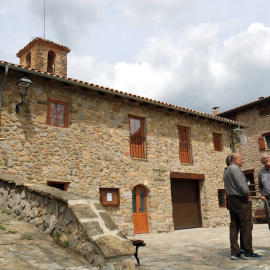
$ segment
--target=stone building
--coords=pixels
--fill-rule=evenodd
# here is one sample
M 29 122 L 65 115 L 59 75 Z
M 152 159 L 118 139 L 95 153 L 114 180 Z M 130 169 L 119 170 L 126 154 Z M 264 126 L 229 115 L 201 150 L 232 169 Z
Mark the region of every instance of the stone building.
M 255 101 L 227 111 L 218 114 L 218 116 L 225 117 L 229 119 L 237 121 L 243 122 L 248 126 L 241 132 L 247 137 L 247 142 L 245 145 L 239 144 L 239 150 L 243 156 L 244 162 L 242 168 L 247 178 L 251 183 L 251 188 L 253 196 L 260 195 L 258 192 L 258 172 L 263 166 L 260 161 L 260 157 L 262 153 L 266 152 L 270 153 L 270 96 L 268 97 L 262 97 Z
M 20 65 L 0 61 L 0 94 L 1 100 L 0 151 L 1 155 L 0 174 L 6 174 L 56 187 L 70 192 L 100 200 L 120 229 L 127 234 L 153 232 L 166 232 L 174 229 L 198 227 L 211 227 L 227 225 L 229 220 L 228 212 L 224 204 L 224 189 L 222 177 L 225 166 L 225 158 L 230 151 L 232 130 L 238 126 L 245 127 L 242 123 L 216 116 L 104 87 L 67 77 L 67 58 L 68 48 L 50 41 L 37 38 L 32 41 L 17 54 L 20 58 Z M 21 103 L 21 97 L 17 91 L 17 82 L 22 78 L 26 78 L 34 82 L 17 114 L 15 109 L 16 105 Z

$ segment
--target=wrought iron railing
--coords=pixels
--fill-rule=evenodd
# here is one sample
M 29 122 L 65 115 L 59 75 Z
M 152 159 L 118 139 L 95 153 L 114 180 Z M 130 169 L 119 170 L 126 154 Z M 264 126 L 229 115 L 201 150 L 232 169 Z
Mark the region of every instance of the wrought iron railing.
M 130 135 L 130 155 L 133 157 L 141 158 L 145 158 L 146 157 L 145 148 L 145 137 L 143 136 L 134 135 Z
M 179 151 L 180 159 L 181 163 L 192 163 L 192 154 L 191 156 L 192 150 L 192 145 L 188 143 L 186 143 L 180 142 L 179 145 Z

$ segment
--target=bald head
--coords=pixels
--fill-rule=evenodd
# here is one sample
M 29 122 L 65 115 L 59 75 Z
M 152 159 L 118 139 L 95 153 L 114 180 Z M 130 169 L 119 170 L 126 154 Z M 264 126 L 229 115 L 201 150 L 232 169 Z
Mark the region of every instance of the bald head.
M 241 167 L 243 163 L 243 159 L 241 154 L 237 153 L 232 153 L 231 156 L 232 154 L 231 160 L 232 158 L 232 163 L 240 167 Z
M 261 162 L 266 168 L 268 171 L 270 168 L 270 158 L 268 154 L 269 153 L 263 153 L 261 156 Z

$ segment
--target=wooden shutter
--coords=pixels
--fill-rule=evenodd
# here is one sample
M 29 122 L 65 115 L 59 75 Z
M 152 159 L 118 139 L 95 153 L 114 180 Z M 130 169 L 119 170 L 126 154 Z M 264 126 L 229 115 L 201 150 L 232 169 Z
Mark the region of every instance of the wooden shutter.
M 221 136 L 221 134 L 213 133 L 213 139 L 214 147 L 215 151 L 222 151 Z
M 189 128 L 185 127 L 178 126 L 179 145 L 179 149 L 180 161 L 183 163 L 191 163 L 191 150 L 189 134 Z
M 259 137 L 258 141 L 259 145 L 259 150 L 261 151 L 265 151 L 266 150 L 265 139 L 264 137 Z

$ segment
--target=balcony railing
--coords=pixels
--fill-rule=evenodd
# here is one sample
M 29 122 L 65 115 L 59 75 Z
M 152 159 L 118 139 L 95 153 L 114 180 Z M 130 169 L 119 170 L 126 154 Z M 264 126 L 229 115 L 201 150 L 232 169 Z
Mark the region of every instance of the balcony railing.
M 146 157 L 145 150 L 145 137 L 143 136 L 134 135 L 130 135 L 130 155 L 133 157 L 141 158 L 145 158 Z
M 192 163 L 191 152 L 192 148 L 191 144 L 187 143 L 181 143 L 180 141 L 179 146 L 179 151 L 180 159 L 181 163 Z

